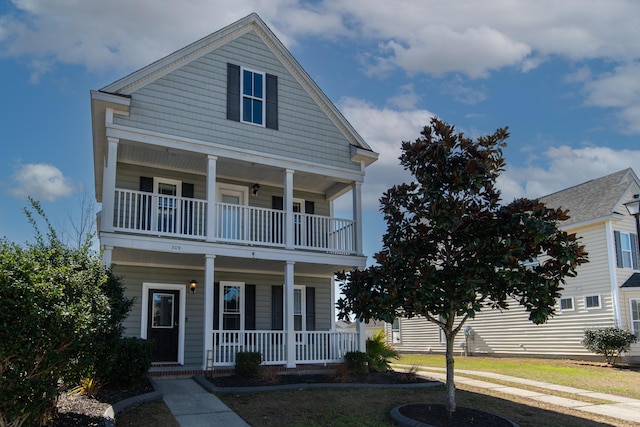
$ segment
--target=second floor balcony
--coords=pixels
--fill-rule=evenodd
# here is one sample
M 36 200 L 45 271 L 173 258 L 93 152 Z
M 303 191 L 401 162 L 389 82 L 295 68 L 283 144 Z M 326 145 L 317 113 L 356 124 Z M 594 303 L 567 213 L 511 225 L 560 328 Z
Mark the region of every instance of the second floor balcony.
M 113 213 L 113 231 L 120 232 L 142 234 L 236 244 L 309 250 L 351 255 L 356 253 L 355 234 L 355 224 L 354 220 L 298 212 L 294 212 L 287 219 L 287 213 L 281 210 L 226 203 L 210 203 L 206 200 L 192 198 L 171 196 L 125 189 L 115 189 Z M 287 230 L 292 230 L 292 237 L 287 239 Z

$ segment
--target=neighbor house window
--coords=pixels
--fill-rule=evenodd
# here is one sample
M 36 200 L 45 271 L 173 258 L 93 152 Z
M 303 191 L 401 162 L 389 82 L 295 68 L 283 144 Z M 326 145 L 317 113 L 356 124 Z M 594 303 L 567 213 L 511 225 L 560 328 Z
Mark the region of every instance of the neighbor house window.
M 614 232 L 616 251 L 617 268 L 623 268 L 638 269 L 638 243 L 636 234 L 617 231 Z
M 632 332 L 636 334 L 640 339 L 640 299 L 630 299 L 631 309 L 631 322 Z
M 242 71 L 242 99 L 241 103 L 242 107 L 242 121 L 259 125 L 263 125 L 264 109 L 265 105 L 264 88 L 264 74 L 244 69 Z
M 565 297 L 560 299 L 560 307 L 561 311 L 569 311 L 574 310 L 574 301 L 573 297 Z
M 600 297 L 599 295 L 588 295 L 586 296 L 585 297 L 585 308 L 589 309 L 592 308 L 601 308 L 601 304 Z
M 400 318 L 395 318 L 392 323 L 391 330 L 392 338 L 392 342 L 395 343 L 400 343 L 401 341 L 400 326 Z

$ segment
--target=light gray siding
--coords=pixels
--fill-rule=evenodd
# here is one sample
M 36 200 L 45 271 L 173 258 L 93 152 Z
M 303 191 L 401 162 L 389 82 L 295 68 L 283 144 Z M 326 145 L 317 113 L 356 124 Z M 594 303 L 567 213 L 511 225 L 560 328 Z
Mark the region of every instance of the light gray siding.
M 128 117 L 116 116 L 115 123 L 157 132 L 277 155 L 314 163 L 356 170 L 361 166 L 350 161 L 350 145 L 346 138 L 267 47 L 255 32 L 250 32 L 235 40 L 136 91 L 132 96 L 130 113 Z M 227 63 L 231 63 L 278 76 L 278 104 L 279 130 L 273 130 L 226 119 L 226 83 Z

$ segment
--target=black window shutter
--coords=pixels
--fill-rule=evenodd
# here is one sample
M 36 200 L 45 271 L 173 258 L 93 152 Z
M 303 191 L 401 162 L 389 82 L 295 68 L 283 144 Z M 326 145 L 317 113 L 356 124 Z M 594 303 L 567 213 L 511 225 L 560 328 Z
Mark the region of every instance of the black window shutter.
M 245 284 L 245 330 L 256 330 L 256 285 Z
M 272 330 L 283 330 L 283 286 L 272 286 Z
M 305 213 L 308 214 L 314 214 L 314 202 L 312 201 L 305 201 Z
M 183 234 L 192 235 L 193 233 L 193 201 L 183 201 L 182 210 L 182 214 L 183 218 L 182 222 Z M 182 182 L 182 197 L 187 198 L 194 198 L 194 184 L 190 183 L 186 183 Z
M 153 192 L 153 178 L 151 177 L 145 177 L 141 176 L 139 186 L 140 186 L 139 190 L 145 192 Z
M 150 230 L 151 224 L 151 196 L 141 195 L 138 201 L 138 210 L 139 214 L 137 218 L 137 228 L 143 230 Z M 153 177 L 148 177 L 140 176 L 139 183 L 139 190 L 143 192 L 153 192 Z
M 272 196 L 272 209 L 279 210 L 283 210 L 284 208 L 283 201 L 283 197 L 279 196 Z
M 315 300 L 315 288 L 311 287 L 306 287 L 306 330 L 311 331 L 316 330 L 316 323 Z
M 213 308 L 214 318 L 213 329 L 218 331 L 219 327 L 220 299 L 219 294 L 220 290 L 220 286 L 219 282 L 214 282 Z
M 236 121 L 240 121 L 240 66 L 228 63 L 227 66 L 227 119 Z
M 278 129 L 278 93 L 277 76 L 266 74 L 266 127 L 273 129 Z
M 638 270 L 638 239 L 636 234 L 630 234 L 631 245 L 632 257 L 632 267 L 634 270 Z
M 280 220 L 279 219 L 278 215 L 273 215 L 272 218 L 271 231 L 272 229 L 272 239 L 273 243 L 284 243 L 284 221 Z M 284 210 L 283 197 L 279 196 L 272 196 L 272 209 L 277 210 Z
M 614 231 L 614 234 L 616 253 L 617 268 L 622 268 L 623 266 L 622 253 L 621 249 L 620 232 L 618 231 Z
M 182 197 L 190 198 L 194 198 L 194 184 L 190 183 L 184 183 L 183 181 L 182 186 Z

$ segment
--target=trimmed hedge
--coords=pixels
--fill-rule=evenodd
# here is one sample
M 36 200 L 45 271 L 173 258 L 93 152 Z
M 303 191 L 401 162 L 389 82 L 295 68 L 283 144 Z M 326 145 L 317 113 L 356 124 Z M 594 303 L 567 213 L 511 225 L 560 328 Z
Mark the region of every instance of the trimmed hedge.
M 261 357 L 261 353 L 257 352 L 237 352 L 236 355 L 236 361 L 235 370 L 238 375 L 249 378 L 254 378 L 259 376 L 259 367 L 262 361 Z

